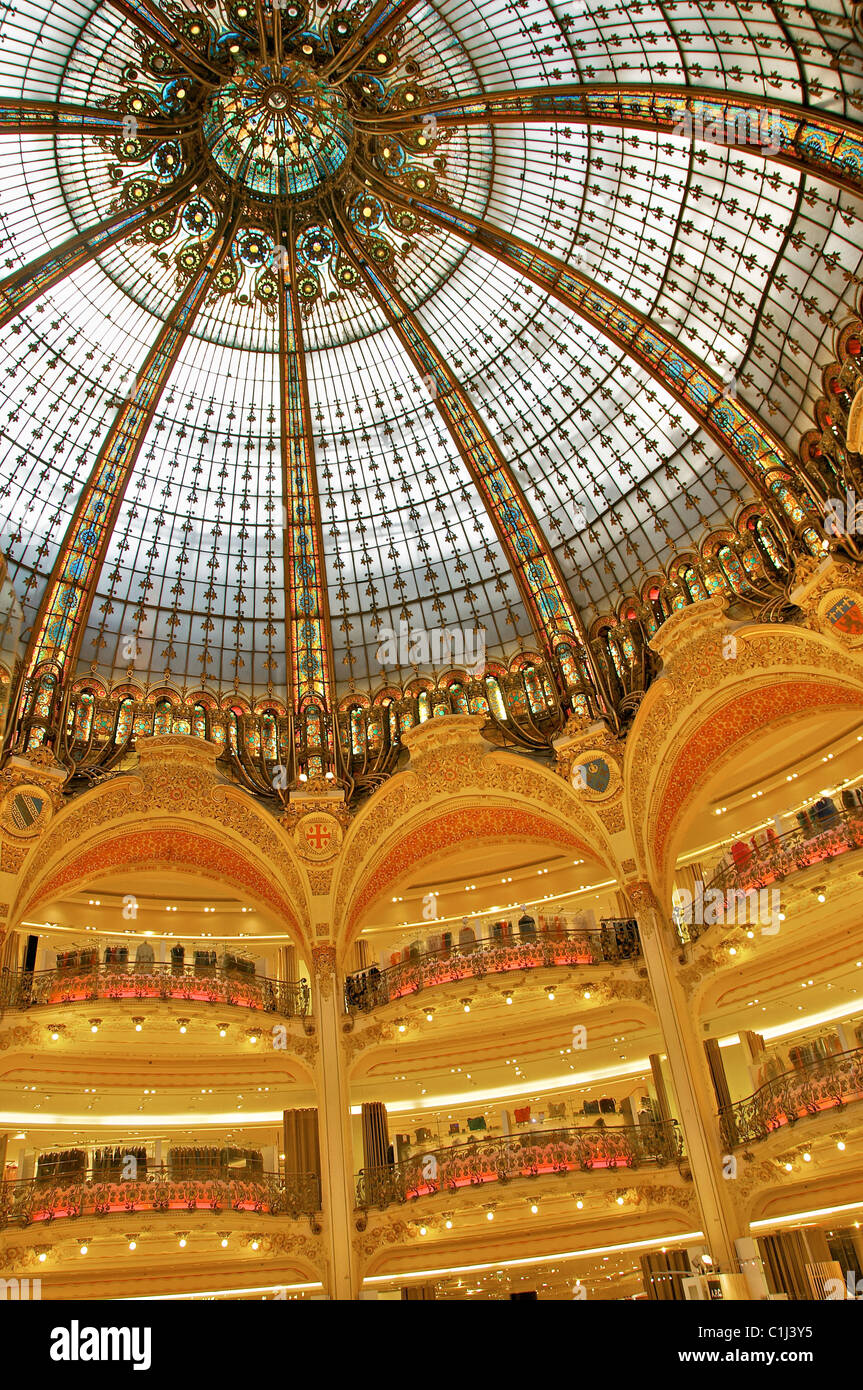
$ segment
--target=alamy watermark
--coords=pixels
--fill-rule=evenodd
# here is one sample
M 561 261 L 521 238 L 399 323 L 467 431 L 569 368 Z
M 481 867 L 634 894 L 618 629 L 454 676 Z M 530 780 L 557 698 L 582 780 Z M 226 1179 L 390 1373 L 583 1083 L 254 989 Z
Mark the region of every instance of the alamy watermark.
M 853 492 L 847 489 L 844 499 L 839 497 L 829 497 L 824 504 L 825 530 L 830 536 L 863 534 L 863 500 L 858 500 Z
M 718 924 L 760 927 L 761 935 L 776 935 L 779 931 L 782 918 L 780 889 L 733 889 L 705 888 L 703 882 L 696 881 L 694 894 L 687 889 L 676 889 L 676 901 L 673 911 L 674 920 L 679 924 L 706 926 Z
M 484 631 L 438 628 L 430 630 L 411 628 L 407 622 L 402 621 L 397 632 L 391 628 L 380 628 L 376 659 L 382 667 L 391 669 L 396 666 L 453 666 L 464 669 L 476 676 L 482 675 L 486 665 L 486 637 Z
M 727 111 L 717 119 L 705 119 L 701 113 L 693 114 L 688 111 L 674 125 L 672 134 L 698 143 L 723 146 L 753 146 L 766 154 L 775 155 L 781 151 L 783 130 L 781 113 L 775 110 L 751 108 L 747 110 Z

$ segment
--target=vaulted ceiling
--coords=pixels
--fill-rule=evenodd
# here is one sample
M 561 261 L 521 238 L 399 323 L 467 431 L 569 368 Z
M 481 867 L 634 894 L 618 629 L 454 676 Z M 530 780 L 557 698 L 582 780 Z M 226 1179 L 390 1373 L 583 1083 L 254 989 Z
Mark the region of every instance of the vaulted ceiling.
M 484 627 L 490 654 L 511 652 L 543 615 L 541 567 L 561 579 L 585 627 L 756 494 L 732 437 L 744 421 L 791 450 L 811 423 L 823 366 L 860 283 L 860 125 L 839 157 L 836 121 L 860 122 L 860 50 L 841 0 L 813 8 L 753 3 L 608 4 L 462 0 L 350 6 L 167 4 L 169 67 L 159 72 L 159 9 L 147 0 L 31 0 L 3 13 L 0 188 L 5 314 L 0 422 L 0 529 L 28 624 L 51 615 L 78 668 L 117 681 L 129 662 L 122 638 L 135 634 L 137 679 L 264 694 L 381 683 L 378 644 L 385 628 Z M 85 232 L 71 264 L 27 279 L 27 266 Z M 693 364 L 724 389 L 706 411 L 686 385 Z M 97 230 L 123 207 L 136 215 L 122 240 Z M 724 123 L 728 96 L 755 122 Z M 529 531 L 533 579 L 519 572 Z M 731 410 L 721 433 L 716 400 Z M 196 277 L 210 273 L 191 309 Z

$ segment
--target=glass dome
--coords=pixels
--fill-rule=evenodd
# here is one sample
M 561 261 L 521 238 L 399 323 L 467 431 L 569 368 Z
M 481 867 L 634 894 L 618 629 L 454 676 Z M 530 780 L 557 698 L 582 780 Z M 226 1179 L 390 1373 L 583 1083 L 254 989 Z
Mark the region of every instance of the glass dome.
M 306 200 L 334 181 L 344 168 L 353 144 L 353 129 L 344 96 L 300 63 L 247 65 L 215 91 L 203 122 L 204 138 L 221 172 L 254 195 L 268 200 Z
M 835 57 L 848 35 L 840 0 L 785 14 L 765 2 L 562 6 L 545 0 L 420 0 L 350 6 L 136 0 L 35 0 L 3 16 L 4 84 L 0 97 L 5 405 L 0 450 L 3 546 L 36 654 L 112 688 L 241 691 L 251 704 L 275 695 L 289 705 L 402 686 L 419 667 L 400 645 L 383 661 L 382 636 L 404 629 L 480 634 L 491 659 L 550 653 L 563 641 L 588 664 L 595 625 L 642 601 L 713 534 L 734 535 L 747 505 L 792 515 L 797 444 L 811 421 L 836 327 L 852 309 L 862 253 L 853 194 L 861 181 L 854 84 Z

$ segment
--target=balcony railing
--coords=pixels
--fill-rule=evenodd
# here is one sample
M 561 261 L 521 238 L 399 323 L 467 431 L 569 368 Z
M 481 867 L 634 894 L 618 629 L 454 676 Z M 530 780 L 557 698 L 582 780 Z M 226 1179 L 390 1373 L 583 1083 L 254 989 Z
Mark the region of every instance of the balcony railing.
M 646 1164 L 663 1165 L 677 1162 L 683 1154 L 683 1143 L 675 1121 L 639 1125 L 598 1128 L 565 1128 L 533 1134 L 498 1137 L 447 1148 L 434 1149 L 397 1164 L 365 1169 L 357 1176 L 357 1207 L 384 1209 L 392 1204 L 480 1185 L 548 1174 L 636 1168 Z
M 820 828 L 810 835 L 800 826 L 756 847 L 744 841 L 750 857 L 728 866 L 714 877 L 707 886 L 723 889 L 761 887 L 853 849 L 863 848 L 863 809 L 837 808 L 835 814 L 824 817 Z
M 34 1179 L 0 1183 L 0 1230 L 10 1225 L 29 1226 L 58 1219 L 119 1214 L 210 1211 L 214 1213 L 234 1211 L 295 1218 L 316 1213 L 321 1209 L 319 1180 L 316 1174 L 263 1174 L 253 1178 L 197 1177 L 193 1179 L 172 1180 L 157 1171 L 138 1181 L 41 1181 Z
M 486 975 L 546 967 L 566 966 L 571 967 L 616 963 L 637 958 L 642 954 L 637 925 L 634 919 L 604 921 L 598 930 L 572 932 L 548 932 L 502 940 L 495 937 L 483 937 L 472 943 L 418 954 L 381 971 L 374 967 L 348 977 L 345 983 L 345 1008 L 350 1013 L 367 1012 L 387 1003 L 433 986 L 468 979 L 482 979 Z
M 844 1106 L 849 1102 L 863 1098 L 863 1047 L 815 1060 L 772 1079 L 751 1095 L 735 1103 L 719 1116 L 722 1142 L 728 1149 L 763 1139 L 772 1132 L 785 1126 L 791 1126 L 801 1119 Z
M 228 1005 L 278 1014 L 285 1017 L 306 1016 L 310 1011 L 310 992 L 306 982 L 284 982 L 261 976 L 241 974 L 212 967 L 202 971 L 186 965 L 152 964 L 142 967 L 134 965 L 94 964 L 87 968 L 59 969 L 36 972 L 4 972 L 0 980 L 0 1011 L 106 1000 L 173 1000 L 185 1003 L 203 1002 Z
M 808 834 L 801 826 L 756 846 L 749 841 L 740 842 L 739 861 L 723 867 L 703 886 L 702 899 L 705 921 L 691 920 L 691 910 L 677 909 L 674 914 L 678 935 L 684 944 L 694 941 L 714 922 L 762 922 L 771 919 L 772 903 L 765 891 L 760 902 L 753 895 L 790 875 L 829 861 L 838 855 L 863 847 L 863 810 L 843 808 L 823 817 L 820 830 Z M 718 904 L 714 894 L 722 894 L 722 899 Z

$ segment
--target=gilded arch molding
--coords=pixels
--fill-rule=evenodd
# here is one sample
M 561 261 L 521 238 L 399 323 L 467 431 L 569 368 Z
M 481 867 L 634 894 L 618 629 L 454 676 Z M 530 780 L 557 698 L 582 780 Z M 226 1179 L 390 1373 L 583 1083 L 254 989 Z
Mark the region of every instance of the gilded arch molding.
M 299 925 L 293 908 L 255 859 L 210 830 L 193 830 L 188 824 L 160 819 L 143 829 L 123 828 L 116 832 L 92 838 L 62 857 L 40 881 L 31 895 L 19 908 L 21 918 L 31 914 L 40 904 L 94 882 L 102 875 L 127 870 L 131 872 L 167 870 L 206 877 L 227 885 L 255 901 L 272 917 L 288 926 L 302 940 Z
M 670 886 L 679 834 L 678 826 L 718 768 L 766 729 L 806 713 L 846 710 L 863 713 L 863 660 L 831 638 L 803 628 L 758 624 L 731 625 L 723 616 L 723 605 L 712 599 L 673 616 L 653 642 L 664 660 L 663 669 L 638 710 L 627 744 L 624 781 L 634 838 L 643 866 L 664 901 Z
M 309 911 L 303 875 L 285 830 L 246 793 L 219 780 L 213 765 L 217 749 L 201 741 L 174 736 L 140 743 L 141 764 L 134 772 L 119 775 L 75 799 L 56 815 L 26 863 L 9 918 L 12 926 L 52 893 L 67 891 L 84 869 L 91 878 L 96 862 L 114 870 L 123 862 L 119 857 L 121 840 L 136 867 L 168 867 L 183 872 L 204 872 L 255 898 L 265 911 L 293 933 L 302 947 L 308 946 Z
M 614 855 L 597 820 L 558 774 L 492 747 L 478 734 L 482 716 L 453 716 L 445 720 L 433 720 L 409 732 L 404 739 L 411 752 L 411 766 L 388 782 L 360 813 L 346 837 L 334 899 L 335 916 L 341 949 L 346 949 L 356 934 L 360 914 L 400 875 L 457 842 L 468 839 L 477 845 L 507 837 L 527 838 L 599 860 L 614 875 Z

